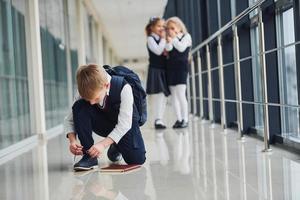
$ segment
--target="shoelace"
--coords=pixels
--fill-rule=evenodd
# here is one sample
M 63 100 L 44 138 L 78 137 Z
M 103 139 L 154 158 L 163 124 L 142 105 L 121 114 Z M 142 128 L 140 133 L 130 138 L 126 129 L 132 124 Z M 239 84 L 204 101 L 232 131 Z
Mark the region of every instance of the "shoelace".
M 75 164 L 76 160 L 76 155 L 74 155 L 73 166 Z M 83 155 L 87 153 L 86 152 L 85 150 L 81 150 L 83 151 Z

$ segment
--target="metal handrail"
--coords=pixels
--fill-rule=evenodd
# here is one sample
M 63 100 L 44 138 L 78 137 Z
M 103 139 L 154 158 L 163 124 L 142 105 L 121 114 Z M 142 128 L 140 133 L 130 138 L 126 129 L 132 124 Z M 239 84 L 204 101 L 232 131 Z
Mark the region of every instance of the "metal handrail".
M 248 15 L 262 4 L 266 0 L 258 0 L 258 1 L 254 3 L 254 4 L 250 6 L 238 15 L 235 17 L 230 21 L 222 27 L 212 35 L 194 48 L 192 49 L 191 54 L 193 54 L 208 44 L 213 40 L 215 39 L 225 31 L 230 28 L 235 24 L 241 20 L 243 18 Z
M 224 68 L 234 63 L 236 96 L 237 100 L 232 101 L 237 103 L 237 115 L 239 139 L 244 142 L 243 131 L 243 103 L 259 104 L 263 106 L 264 130 L 264 136 L 265 152 L 271 151 L 269 143 L 269 116 L 268 105 L 278 106 L 276 103 L 269 103 L 268 100 L 267 81 L 266 72 L 266 54 L 285 48 L 288 46 L 297 45 L 298 42 L 266 51 L 264 41 L 264 28 L 263 24 L 261 4 L 265 2 L 265 0 L 259 0 L 250 6 L 239 14 L 200 44 L 195 47 L 191 52 L 192 55 L 198 53 L 196 58 L 198 65 L 198 79 L 203 73 L 207 73 L 208 98 L 200 96 L 200 114 L 203 109 L 203 100 L 208 100 L 209 119 L 213 123 L 213 114 L 214 106 L 213 101 L 220 101 L 221 105 L 221 123 L 224 129 L 226 126 L 226 114 L 225 102 L 230 102 L 231 100 L 224 98 L 224 94 L 225 90 L 224 86 L 223 73 Z M 263 88 L 262 92 L 263 102 L 250 102 L 242 100 L 241 80 L 241 62 L 251 59 L 257 56 L 259 56 L 261 68 L 261 80 Z M 258 9 L 259 54 L 253 55 L 244 58 L 240 58 L 239 41 L 238 31 L 236 23 L 237 23 L 256 9 Z M 232 63 L 223 63 L 222 54 L 222 33 L 232 27 L 233 41 L 233 56 L 234 62 Z M 194 67 L 195 60 L 191 59 L 191 79 L 193 91 L 193 97 L 189 96 L 189 105 L 193 104 L 193 114 L 197 113 L 195 109 L 196 102 L 197 97 L 195 93 L 195 87 L 196 83 L 195 81 L 196 73 Z M 212 79 L 211 74 L 213 70 L 219 70 L 219 87 L 221 99 L 214 98 L 212 94 Z M 217 39 L 217 48 L 218 66 L 214 67 L 211 66 L 211 60 L 209 43 Z M 207 71 L 201 71 L 201 62 L 200 49 L 204 47 L 207 63 Z M 199 94 L 202 90 L 202 81 L 200 81 Z M 293 107 L 295 105 L 288 105 L 280 104 L 280 106 Z M 190 86 L 188 90 L 191 90 Z
M 300 45 L 300 41 L 296 41 L 298 42 L 294 42 L 284 45 L 283 45 L 279 47 L 268 50 L 261 53 L 259 53 L 249 56 L 242 58 L 239 59 L 238 62 L 242 62 L 258 57 L 262 55 L 266 55 L 277 51 L 285 49 L 292 46 Z M 229 67 L 233 65 L 234 65 L 235 62 L 230 62 L 222 65 L 223 68 Z M 211 71 L 217 70 L 221 68 L 220 67 L 219 65 L 212 67 Z M 201 75 L 202 74 L 208 73 L 208 70 L 205 70 L 201 71 Z M 200 73 L 198 72 L 194 74 L 197 75 Z
M 203 112 L 203 102 L 207 101 L 208 105 L 209 119 L 213 123 L 214 119 L 213 115 L 214 107 L 214 102 L 220 102 L 221 108 L 221 124 L 225 130 L 226 126 L 226 108 L 225 103 L 231 102 L 236 103 L 237 109 L 237 116 L 239 139 L 244 142 L 243 131 L 243 104 L 248 104 L 262 106 L 263 110 L 264 130 L 264 143 L 265 149 L 262 151 L 267 152 L 271 151 L 269 139 L 269 106 L 294 109 L 300 110 L 300 105 L 295 105 L 280 103 L 274 103 L 268 102 L 268 93 L 266 55 L 275 52 L 285 49 L 289 47 L 299 45 L 300 41 L 298 41 L 267 50 L 265 48 L 264 28 L 261 4 L 265 2 L 265 0 L 258 0 L 258 1 L 246 9 L 233 19 L 200 44 L 195 47 L 191 52 L 191 54 L 197 53 L 197 56 L 191 59 L 191 72 L 189 81 L 191 81 L 191 87 L 188 88 L 193 90 L 192 96 L 189 95 L 189 105 L 193 104 L 193 114 L 197 115 L 196 101 L 200 100 L 200 118 L 204 117 Z M 242 99 L 241 80 L 241 63 L 243 62 L 258 57 L 260 61 L 262 96 L 262 101 L 246 101 Z M 258 10 L 258 28 L 259 50 L 258 52 L 246 57 L 240 58 L 239 34 L 236 23 L 256 9 Z M 224 87 L 224 79 L 223 70 L 232 65 L 234 65 L 234 70 L 236 93 L 236 99 L 226 99 L 224 95 L 225 90 Z M 222 33 L 232 27 L 233 40 L 232 38 L 233 46 L 233 58 L 234 62 L 223 63 L 222 44 Z M 213 87 L 212 72 L 219 70 L 219 84 L 219 88 L 220 98 L 214 98 L 212 94 Z M 217 54 L 218 62 L 217 66 L 211 66 L 211 50 L 209 44 L 217 39 Z M 206 80 L 207 82 L 207 94 L 203 97 L 202 84 L 202 74 L 207 74 Z M 204 53 L 203 55 L 207 62 L 207 68 L 202 71 L 200 49 L 203 48 Z M 200 85 L 198 86 L 199 97 L 197 97 L 196 90 L 196 75 Z M 197 65 L 194 64 L 196 59 Z

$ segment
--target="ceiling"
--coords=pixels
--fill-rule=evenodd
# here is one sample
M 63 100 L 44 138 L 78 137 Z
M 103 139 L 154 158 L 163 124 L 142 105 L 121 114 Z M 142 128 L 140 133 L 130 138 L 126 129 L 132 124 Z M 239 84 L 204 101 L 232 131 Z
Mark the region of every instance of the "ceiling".
M 106 32 L 109 36 L 110 41 L 116 52 L 118 57 L 122 59 L 143 59 L 147 57 L 146 42 L 146 38 L 144 30 L 146 24 L 151 16 L 162 16 L 167 2 L 167 0 L 92 0 L 100 17 Z

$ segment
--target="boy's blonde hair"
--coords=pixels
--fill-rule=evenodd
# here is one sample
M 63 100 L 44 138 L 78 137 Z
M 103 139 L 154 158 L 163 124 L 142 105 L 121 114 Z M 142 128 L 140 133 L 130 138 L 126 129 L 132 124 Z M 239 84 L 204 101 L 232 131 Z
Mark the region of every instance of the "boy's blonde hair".
M 170 18 L 166 21 L 167 26 L 169 23 L 173 23 L 176 24 L 183 34 L 184 34 L 188 33 L 185 25 L 180 18 L 179 18 L 175 16 Z
M 83 65 L 78 68 L 76 75 L 78 90 L 78 91 L 80 95 L 83 99 L 92 100 L 90 99 L 95 98 L 96 92 L 97 92 L 103 88 L 108 82 L 107 78 L 107 74 L 104 68 L 99 66 L 95 64 L 86 64 L 88 65 Z

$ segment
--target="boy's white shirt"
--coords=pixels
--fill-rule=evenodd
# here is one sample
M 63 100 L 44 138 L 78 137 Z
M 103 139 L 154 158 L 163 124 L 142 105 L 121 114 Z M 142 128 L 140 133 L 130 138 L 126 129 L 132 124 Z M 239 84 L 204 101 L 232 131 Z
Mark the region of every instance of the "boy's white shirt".
M 134 102 L 132 89 L 130 85 L 129 84 L 125 84 L 121 91 L 121 101 L 118 118 L 118 121 L 115 127 L 112 131 L 108 136 L 109 137 L 116 143 L 118 143 L 125 134 L 131 129 L 132 125 L 133 104 Z M 73 117 L 72 108 L 71 110 L 64 120 L 64 132 L 67 134 L 73 132 L 75 132 L 74 127 Z M 75 100 L 74 102 L 80 99 L 81 98 L 78 93 L 74 99 Z M 108 74 L 107 73 L 108 82 L 110 82 L 112 77 Z M 99 102 L 100 105 L 103 105 L 103 102 Z M 109 95 L 109 90 L 108 88 L 107 95 Z
M 160 41 L 158 45 L 154 39 L 159 40 L 160 38 L 161 37 L 154 33 L 151 33 L 151 36 L 148 36 L 147 41 L 148 48 L 155 54 L 157 55 L 161 55 L 163 52 L 165 48 L 166 44 L 166 40 L 163 38 L 162 37 Z M 151 37 L 152 36 L 154 37 Z
M 174 37 L 172 41 L 166 44 L 166 47 L 165 47 L 167 51 L 171 51 L 174 47 L 175 48 L 180 52 L 184 52 L 186 49 L 187 48 L 191 46 L 192 45 L 192 41 L 191 37 L 189 33 L 186 33 L 183 37 L 183 33 L 178 33 L 176 37 Z M 182 38 L 181 41 L 178 39 Z

